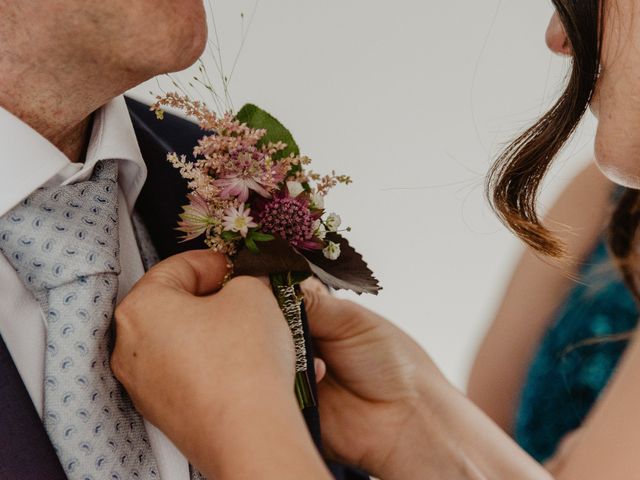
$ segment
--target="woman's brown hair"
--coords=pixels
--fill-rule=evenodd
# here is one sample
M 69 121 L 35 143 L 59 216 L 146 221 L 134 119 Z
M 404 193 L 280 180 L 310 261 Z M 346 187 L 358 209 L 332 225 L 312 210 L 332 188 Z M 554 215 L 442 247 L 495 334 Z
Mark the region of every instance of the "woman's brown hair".
M 487 185 L 487 194 L 494 210 L 503 223 L 532 248 L 541 253 L 555 257 L 563 257 L 564 247 L 542 223 L 537 212 L 537 203 L 540 186 L 555 157 L 571 136 L 587 110 L 598 78 L 604 19 L 605 0 L 552 0 L 566 31 L 573 52 L 573 66 L 567 86 L 560 98 L 544 116 L 508 146 L 490 169 Z M 611 219 L 609 234 L 610 248 L 621 268 L 624 278 L 636 297 L 640 300 L 640 292 L 630 265 L 637 228 L 640 222 L 640 193 L 636 190 L 626 189 Z

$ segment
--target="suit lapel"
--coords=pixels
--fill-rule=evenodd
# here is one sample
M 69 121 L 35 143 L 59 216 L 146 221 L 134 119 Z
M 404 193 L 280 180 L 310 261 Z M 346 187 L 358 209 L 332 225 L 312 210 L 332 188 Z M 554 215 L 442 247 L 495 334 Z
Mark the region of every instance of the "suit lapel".
M 161 259 L 189 250 L 202 248 L 201 242 L 196 241 L 180 243 L 179 234 L 175 229 L 182 205 L 186 204 L 187 187 L 185 182 L 166 159 L 167 153 L 174 152 L 181 154 L 190 154 L 202 134 L 198 126 L 168 114 L 163 121 L 157 120 L 147 105 L 127 98 L 127 103 L 140 148 L 148 170 L 147 180 L 136 204 L 136 209 L 143 219 L 157 252 Z
M 66 477 L 42 423 L 4 342 L 0 336 L 0 478 L 7 480 L 66 480 Z

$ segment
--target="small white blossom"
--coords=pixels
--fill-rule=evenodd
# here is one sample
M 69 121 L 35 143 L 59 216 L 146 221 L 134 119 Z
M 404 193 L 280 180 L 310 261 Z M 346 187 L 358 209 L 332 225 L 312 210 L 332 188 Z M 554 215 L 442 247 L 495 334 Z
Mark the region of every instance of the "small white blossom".
M 321 220 L 319 218 L 314 224 L 314 236 L 320 240 L 324 240 L 326 237 L 327 232 L 325 227 Z
M 337 260 L 340 256 L 341 252 L 340 245 L 336 243 L 330 241 L 327 245 L 323 250 L 323 253 L 326 258 L 330 260 Z
M 325 224 L 329 232 L 336 232 L 341 225 L 342 223 L 341 217 L 337 214 L 335 213 L 331 213 L 327 218 L 325 221 Z
M 224 228 L 228 231 L 240 233 L 242 237 L 246 237 L 250 228 L 254 228 L 258 226 L 250 215 L 250 208 L 245 208 L 243 203 L 240 207 L 229 207 L 224 211 L 223 224 Z
M 316 192 L 311 195 L 311 207 L 315 209 L 322 210 L 323 210 L 325 206 L 324 197 L 320 194 Z
M 304 188 L 300 182 L 294 181 L 288 181 L 287 184 L 287 188 L 290 194 L 290 196 L 295 198 L 304 192 Z

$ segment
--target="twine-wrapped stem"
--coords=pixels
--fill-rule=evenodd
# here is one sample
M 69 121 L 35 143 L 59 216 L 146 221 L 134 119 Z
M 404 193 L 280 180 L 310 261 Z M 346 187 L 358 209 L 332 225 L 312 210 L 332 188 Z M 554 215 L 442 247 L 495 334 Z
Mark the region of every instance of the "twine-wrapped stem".
M 302 318 L 302 302 L 303 298 L 301 292 L 298 282 L 292 281 L 292 275 L 288 274 L 286 275 L 271 275 L 271 281 L 272 287 L 277 300 L 287 322 L 293 338 L 295 350 L 295 369 L 296 373 L 295 382 L 295 393 L 301 409 L 312 407 L 316 405 L 308 373 L 307 364 L 307 355 Z

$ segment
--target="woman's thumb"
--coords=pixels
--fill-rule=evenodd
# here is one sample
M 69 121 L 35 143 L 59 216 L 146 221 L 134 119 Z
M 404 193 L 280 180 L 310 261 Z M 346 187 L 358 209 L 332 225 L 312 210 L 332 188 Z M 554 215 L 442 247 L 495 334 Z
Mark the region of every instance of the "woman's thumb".
M 325 285 L 315 278 L 311 278 L 302 283 L 302 289 L 304 297 L 305 307 L 308 319 L 311 335 L 318 339 L 333 338 L 344 323 L 344 318 L 347 313 L 346 308 L 348 302 L 338 299 L 332 296 Z
M 228 261 L 225 255 L 208 250 L 195 250 L 173 256 L 159 263 L 151 269 L 149 273 L 142 281 L 160 283 L 199 296 L 210 294 L 220 289 L 229 271 Z

